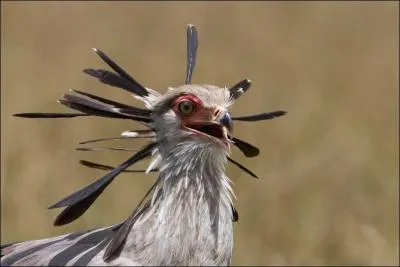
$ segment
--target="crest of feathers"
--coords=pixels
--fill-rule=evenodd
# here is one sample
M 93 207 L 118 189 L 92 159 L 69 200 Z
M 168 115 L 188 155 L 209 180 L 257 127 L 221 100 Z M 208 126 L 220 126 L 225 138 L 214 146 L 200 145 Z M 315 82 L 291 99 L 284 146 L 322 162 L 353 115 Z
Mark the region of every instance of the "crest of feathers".
M 79 161 L 82 165 L 107 171 L 105 175 L 94 182 L 53 204 L 48 208 L 64 208 L 54 221 L 54 225 L 61 226 L 69 223 L 77 219 L 86 211 L 121 172 L 129 172 L 133 173 L 142 172 L 158 172 L 157 156 L 146 170 L 133 170 L 128 168 L 138 162 L 157 154 L 159 142 L 154 124 L 153 112 L 158 103 L 170 93 L 179 94 L 179 89 L 171 88 L 163 95 L 142 85 L 103 52 L 97 48 L 93 50 L 112 70 L 98 69 L 85 69 L 84 73 L 96 78 L 102 83 L 122 89 L 133 95 L 144 103 L 144 107 L 137 107 L 107 99 L 90 93 L 77 90 L 72 90 L 58 99 L 59 103 L 75 111 L 74 113 L 25 113 L 13 114 L 18 117 L 31 118 L 67 118 L 96 116 L 115 119 L 133 120 L 147 128 L 143 130 L 132 130 L 123 132 L 120 136 L 83 141 L 79 145 L 95 143 L 108 140 L 144 138 L 149 139 L 149 143 L 139 150 L 117 147 L 77 147 L 81 151 L 99 151 L 103 150 L 133 152 L 132 156 L 116 167 L 84 160 Z M 196 28 L 192 25 L 187 26 L 187 66 L 185 86 L 191 85 L 191 80 L 196 61 L 198 38 Z M 126 237 L 129 226 L 137 215 L 145 208 L 142 201 L 125 224 L 118 225 L 116 229 L 119 233 L 109 245 L 105 258 L 110 257 Z M 250 87 L 251 83 L 249 79 L 244 79 L 226 90 L 229 104 L 231 104 L 241 97 Z M 272 112 L 232 117 L 234 121 L 252 122 L 272 119 L 284 115 L 285 111 Z M 237 147 L 246 157 L 255 157 L 260 153 L 258 148 L 236 137 L 228 136 L 230 143 Z M 228 161 L 247 173 L 251 176 L 257 178 L 253 172 L 228 156 Z M 233 217 L 234 222 L 238 219 L 238 214 L 232 205 Z M 146 194 L 145 199 L 156 186 L 157 181 Z

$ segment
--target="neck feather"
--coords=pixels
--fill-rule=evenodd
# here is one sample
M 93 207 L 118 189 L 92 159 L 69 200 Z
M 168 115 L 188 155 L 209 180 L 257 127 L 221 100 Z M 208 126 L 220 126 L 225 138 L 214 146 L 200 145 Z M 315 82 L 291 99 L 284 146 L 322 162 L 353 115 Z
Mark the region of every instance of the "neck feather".
M 157 156 L 159 161 L 160 173 L 157 186 L 154 191 L 150 208 L 135 224 L 130 234 L 143 237 L 132 239 L 138 241 L 130 245 L 136 248 L 136 257 L 140 257 L 140 260 L 151 259 L 148 264 L 167 265 L 222 265 L 229 264 L 232 252 L 233 241 L 232 224 L 232 199 L 233 193 L 231 188 L 230 181 L 224 172 L 227 152 L 204 143 L 182 142 L 175 146 L 159 147 Z M 145 247 L 151 247 L 151 251 L 147 251 Z M 160 261 L 154 260 L 156 254 Z

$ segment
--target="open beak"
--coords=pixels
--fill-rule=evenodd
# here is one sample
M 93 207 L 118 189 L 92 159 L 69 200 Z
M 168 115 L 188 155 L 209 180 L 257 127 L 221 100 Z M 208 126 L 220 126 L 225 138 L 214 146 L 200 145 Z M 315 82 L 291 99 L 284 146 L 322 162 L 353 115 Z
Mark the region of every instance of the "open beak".
M 229 143 L 231 142 L 228 137 L 228 134 L 232 131 L 233 127 L 232 120 L 230 114 L 226 111 L 225 111 L 217 117 L 212 120 L 208 121 L 199 121 L 190 123 L 185 125 L 189 129 L 196 134 L 200 134 L 213 139 L 217 139 L 222 142 L 229 147 Z

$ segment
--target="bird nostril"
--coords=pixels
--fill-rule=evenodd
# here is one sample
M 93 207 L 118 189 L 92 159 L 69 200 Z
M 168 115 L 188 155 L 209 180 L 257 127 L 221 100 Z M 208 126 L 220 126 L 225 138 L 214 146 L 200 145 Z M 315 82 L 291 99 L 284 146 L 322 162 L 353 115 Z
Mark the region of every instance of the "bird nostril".
M 220 111 L 221 110 L 217 109 L 214 114 L 214 117 L 217 117 L 220 112 Z

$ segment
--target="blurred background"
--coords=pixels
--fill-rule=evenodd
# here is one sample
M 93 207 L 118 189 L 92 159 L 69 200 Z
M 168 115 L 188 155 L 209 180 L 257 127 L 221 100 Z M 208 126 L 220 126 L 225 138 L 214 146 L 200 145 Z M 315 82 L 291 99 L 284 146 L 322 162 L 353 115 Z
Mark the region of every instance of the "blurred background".
M 240 220 L 235 225 L 234 265 L 399 265 L 399 255 L 399 149 L 399 19 L 398 2 L 312 2 L 300 3 L 278 2 L 73 2 L 1 2 L 1 243 L 41 238 L 118 223 L 128 216 L 154 180 L 154 175 L 122 174 L 80 219 L 66 227 L 52 227 L 52 221 L 61 210 L 47 210 L 48 206 L 103 175 L 104 171 L 89 169 L 80 165 L 77 160 L 85 159 L 115 166 L 131 155 L 123 152 L 84 152 L 74 150 L 80 141 L 104 137 L 118 136 L 124 130 L 141 128 L 133 122 L 95 118 L 32 120 L 13 117 L 14 112 L 61 112 L 70 110 L 56 103 L 57 99 L 71 88 L 80 89 L 130 104 L 141 104 L 124 91 L 102 84 L 81 72 L 85 68 L 108 68 L 90 48 L 96 47 L 104 51 L 147 87 L 164 92 L 168 86 L 177 86 L 184 83 L 186 63 L 186 24 L 195 24 L 199 32 L 198 60 L 192 83 L 230 86 L 245 78 L 251 79 L 254 85 L 233 107 L 233 115 L 244 115 L 263 111 L 286 110 L 289 114 L 278 119 L 250 124 L 235 122 L 235 135 L 261 148 L 260 157 L 248 159 L 233 147 L 233 157 L 259 175 L 259 180 L 252 179 L 234 166 L 228 166 L 228 173 L 234 183 Z M 110 145 L 137 148 L 146 141 L 116 141 Z

